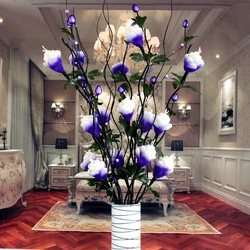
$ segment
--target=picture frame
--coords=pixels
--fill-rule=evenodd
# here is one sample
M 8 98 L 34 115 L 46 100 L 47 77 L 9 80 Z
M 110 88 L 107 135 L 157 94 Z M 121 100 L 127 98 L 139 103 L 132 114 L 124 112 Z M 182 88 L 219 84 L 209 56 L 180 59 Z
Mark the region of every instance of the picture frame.
M 237 77 L 237 73 L 235 70 L 234 72 L 225 77 L 219 81 L 220 99 L 219 106 L 220 104 L 219 111 L 219 135 L 229 135 L 236 134 L 236 110 L 237 112 L 236 105 L 236 93 Z

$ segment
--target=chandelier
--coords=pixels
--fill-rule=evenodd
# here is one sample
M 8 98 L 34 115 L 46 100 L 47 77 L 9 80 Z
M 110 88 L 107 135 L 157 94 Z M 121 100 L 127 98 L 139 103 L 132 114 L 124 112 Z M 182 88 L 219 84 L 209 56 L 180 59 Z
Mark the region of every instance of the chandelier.
M 123 61 L 124 56 L 124 52 L 127 46 L 124 40 L 126 29 L 129 26 L 134 22 L 131 18 L 134 16 L 127 14 L 129 13 L 125 13 L 120 16 L 121 24 L 116 32 L 114 25 L 111 24 L 106 27 L 105 31 L 101 31 L 98 35 L 98 37 L 94 45 L 94 60 L 101 65 L 105 65 L 108 57 L 109 59 L 109 64 L 112 65 L 119 62 Z M 144 34 L 144 44 L 143 46 L 146 53 L 148 52 L 148 47 L 151 47 L 151 53 L 155 54 L 159 52 L 159 47 L 160 43 L 159 38 L 155 36 L 152 38 L 150 32 L 147 28 Z M 137 62 L 132 60 L 128 55 L 125 60 L 125 64 L 130 68 L 134 68 L 140 70 L 146 67 L 145 62 Z M 127 53 L 129 56 L 133 53 L 141 53 L 139 48 L 129 43 Z

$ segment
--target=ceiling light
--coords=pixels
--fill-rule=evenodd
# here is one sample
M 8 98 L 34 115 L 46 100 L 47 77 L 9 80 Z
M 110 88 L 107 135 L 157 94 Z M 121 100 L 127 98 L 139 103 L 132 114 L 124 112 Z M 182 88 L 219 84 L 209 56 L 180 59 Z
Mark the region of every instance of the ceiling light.
M 0 23 L 3 23 L 4 20 L 1 16 L 0 19 Z
M 121 23 L 116 32 L 114 25 L 111 24 L 107 26 L 105 31 L 101 31 L 98 35 L 98 37 L 94 45 L 94 58 L 99 64 L 104 65 L 107 59 L 107 54 L 110 54 L 109 64 L 113 65 L 123 60 L 124 56 L 124 52 L 127 45 L 124 40 L 125 35 L 127 27 L 131 25 L 134 22 L 131 18 L 135 17 L 127 13 L 125 13 L 120 16 Z M 145 33 L 147 41 L 152 53 L 158 53 L 160 44 L 159 38 L 155 36 L 152 38 L 150 32 L 147 28 Z M 126 66 L 130 68 L 135 68 L 140 70 L 145 67 L 145 62 L 140 62 L 132 60 L 130 57 L 126 57 L 125 62 Z M 128 54 L 136 53 L 140 53 L 140 49 L 132 44 L 129 44 L 128 49 Z M 145 43 L 143 47 L 146 52 L 148 51 L 147 43 Z
M 216 54 L 216 58 L 219 59 L 220 57 L 220 55 L 218 54 Z

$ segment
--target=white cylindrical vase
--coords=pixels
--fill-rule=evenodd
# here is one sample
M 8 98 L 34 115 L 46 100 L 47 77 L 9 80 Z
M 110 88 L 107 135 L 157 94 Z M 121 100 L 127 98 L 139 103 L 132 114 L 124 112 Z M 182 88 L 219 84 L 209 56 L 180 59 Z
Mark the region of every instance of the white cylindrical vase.
M 112 250 L 123 250 L 127 249 L 140 250 L 141 242 L 141 204 L 140 203 L 136 204 L 112 204 L 111 214 L 112 220 Z

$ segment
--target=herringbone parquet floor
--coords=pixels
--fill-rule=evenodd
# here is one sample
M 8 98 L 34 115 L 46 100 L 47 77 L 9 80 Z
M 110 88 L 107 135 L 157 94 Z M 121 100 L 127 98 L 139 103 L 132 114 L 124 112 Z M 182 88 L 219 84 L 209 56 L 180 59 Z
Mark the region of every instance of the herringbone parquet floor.
M 110 250 L 111 237 L 110 233 L 90 233 L 68 232 L 46 232 L 32 231 L 31 229 L 40 218 L 59 200 L 67 200 L 67 191 L 36 191 L 31 191 L 25 194 L 24 198 L 28 203 L 27 207 L 23 208 L 19 201 L 11 208 L 0 210 L 0 248 L 22 249 L 65 250 Z M 176 193 L 175 198 L 176 202 L 181 202 L 186 204 L 223 234 L 220 235 L 206 235 L 162 234 L 142 234 L 141 238 L 142 250 L 239 250 L 250 250 L 250 216 L 210 196 L 202 192 L 191 192 L 190 194 L 182 193 Z

